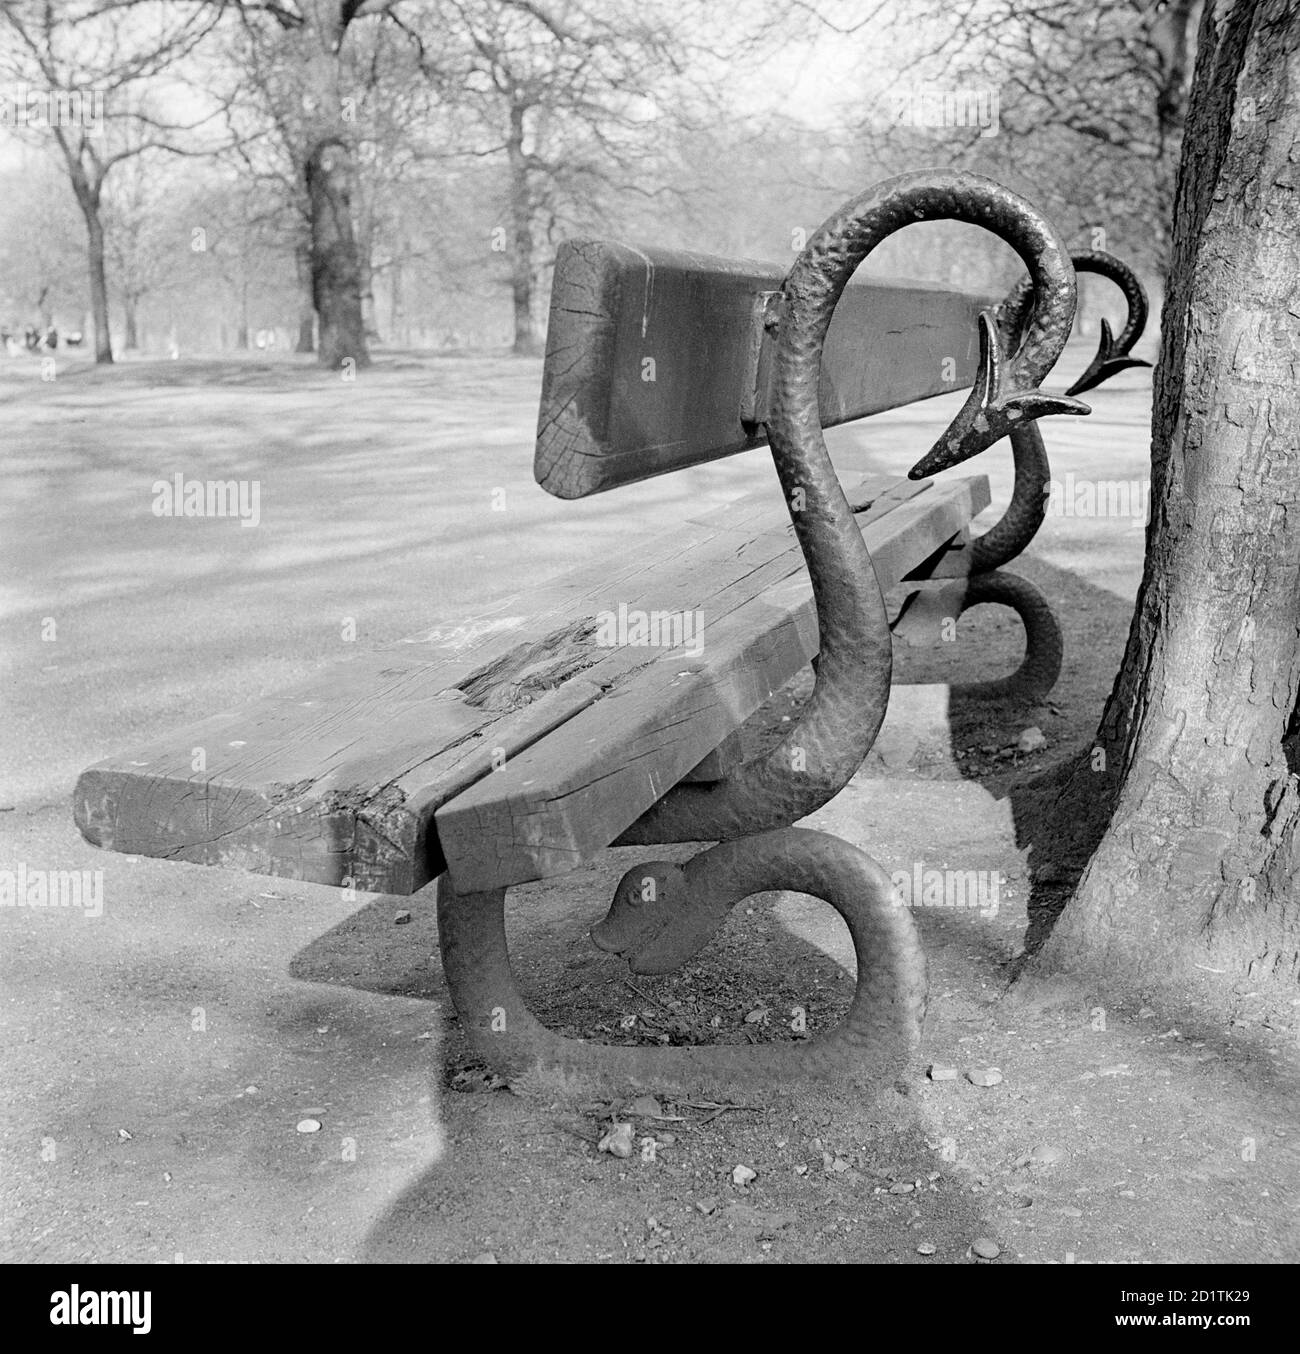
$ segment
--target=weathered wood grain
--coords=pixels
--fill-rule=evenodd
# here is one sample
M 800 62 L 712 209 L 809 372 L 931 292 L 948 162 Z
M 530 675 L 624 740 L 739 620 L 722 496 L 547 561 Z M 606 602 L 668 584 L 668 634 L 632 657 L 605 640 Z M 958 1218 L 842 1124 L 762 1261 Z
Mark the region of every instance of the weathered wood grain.
M 239 868 L 372 891 L 410 893 L 441 872 L 445 864 L 433 821 L 435 810 L 595 702 L 634 683 L 657 653 L 633 647 L 601 648 L 596 618 L 622 602 L 632 609 L 679 611 L 701 606 L 703 578 L 725 611 L 803 568 L 776 485 L 700 517 L 671 537 L 646 543 L 620 562 L 599 561 L 541 587 L 510 596 L 491 609 L 332 666 L 288 691 L 192 726 L 84 771 L 74 793 L 74 817 L 87 840 L 112 850 Z M 889 483 L 877 477 L 849 486 L 853 503 L 878 499 Z M 684 776 L 732 731 L 719 725 L 716 740 L 700 747 Z M 897 490 L 923 498 L 930 491 L 924 482 Z
M 554 276 L 535 461 L 537 483 L 561 498 L 577 498 L 759 446 L 771 338 L 764 339 L 765 301 L 778 291 L 786 270 L 779 265 L 581 239 L 560 245 Z M 997 300 L 919 282 L 850 283 L 835 312 L 823 356 L 820 396 L 822 424 L 828 426 L 968 386 L 973 380 L 978 352 L 977 314 Z
M 543 738 L 437 810 L 435 817 L 443 855 L 457 892 L 468 893 L 568 872 L 600 851 L 697 764 L 703 754 L 737 728 L 817 652 L 817 630 L 811 588 L 797 545 L 791 539 L 788 554 L 761 570 L 735 577 L 696 572 L 694 587 L 707 620 L 702 654 L 688 658 L 680 648 L 659 656 L 568 721 L 555 735 Z M 957 533 L 989 502 L 987 479 L 976 477 L 935 486 L 898 504 L 863 530 L 882 589 L 889 590 Z

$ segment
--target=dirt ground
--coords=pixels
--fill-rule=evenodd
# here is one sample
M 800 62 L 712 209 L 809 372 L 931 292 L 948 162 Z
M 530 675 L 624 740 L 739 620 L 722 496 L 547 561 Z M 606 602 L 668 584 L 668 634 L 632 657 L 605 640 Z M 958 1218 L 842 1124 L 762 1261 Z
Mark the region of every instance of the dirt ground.
M 149 735 L 269 692 L 346 653 L 345 618 L 366 645 L 398 638 L 674 522 L 772 480 L 764 451 L 576 504 L 550 500 L 530 482 L 539 363 L 502 359 L 389 357 L 352 386 L 294 363 L 131 363 L 105 373 L 74 365 L 48 384 L 25 359 L 0 364 L 0 428 L 8 470 L 4 504 L 6 707 L 0 867 L 103 870 L 103 916 L 0 908 L 4 1085 L 0 1252 L 6 1260 L 510 1262 L 589 1261 L 1016 1263 L 1295 1261 L 1300 1255 L 1297 1021 L 1257 1016 L 1246 991 L 1230 1028 L 1210 1028 L 1137 992 L 1114 1006 L 1069 983 L 1006 990 L 1025 932 L 1029 844 L 1025 824 L 1034 778 L 1088 744 L 1122 648 L 1142 559 L 1141 518 L 1053 516 L 1017 568 L 1051 596 L 1067 638 L 1065 672 L 1049 703 L 1032 709 L 956 699 L 942 719 L 924 683 L 997 676 L 1018 660 L 1018 625 L 988 607 L 964 620 L 955 644 L 897 655 L 895 709 L 867 765 L 839 797 L 807 821 L 859 843 L 891 870 L 973 870 L 999 882 L 995 906 L 915 908 L 930 960 L 931 1006 L 918 1066 L 871 1104 L 839 1091 L 767 1101 L 559 1105 L 501 1091 L 467 1057 L 438 965 L 433 887 L 409 899 L 364 895 L 359 909 L 333 889 L 94 851 L 73 828 L 68 794 L 80 768 Z M 585 939 L 637 851 L 615 851 L 570 876 L 512 893 L 512 947 L 538 1014 L 570 1034 L 653 1042 L 786 1038 L 797 1005 L 815 1030 L 834 1020 L 853 989 L 847 931 L 830 910 L 791 893 L 750 898 L 700 958 L 668 978 L 634 978 Z M 1094 416 L 1047 425 L 1054 466 L 1082 480 L 1144 477 L 1150 373 L 1132 372 L 1090 397 Z M 956 407 L 946 399 L 881 416 L 831 437 L 840 469 L 904 472 Z M 155 518 L 150 487 L 176 474 L 259 480 L 261 524 Z M 765 710 L 750 739 L 776 736 L 807 682 Z M 614 1119 L 636 1125 L 629 1159 L 597 1150 Z M 1011 459 L 995 449 L 977 463 L 1005 502 Z M 1035 752 L 1014 750 L 1031 725 L 1046 738 Z

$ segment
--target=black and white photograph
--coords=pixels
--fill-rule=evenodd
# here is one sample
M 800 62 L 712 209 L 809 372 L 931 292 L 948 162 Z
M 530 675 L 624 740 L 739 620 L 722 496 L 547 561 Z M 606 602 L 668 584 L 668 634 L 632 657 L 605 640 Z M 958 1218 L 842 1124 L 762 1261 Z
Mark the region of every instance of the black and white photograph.
M 329 1301 L 322 1265 L 884 1265 L 909 1268 L 896 1300 L 918 1315 L 943 1291 L 962 1322 L 1014 1300 L 991 1270 L 1036 1264 L 1086 1330 L 1264 1327 L 1284 1310 L 1254 1270 L 1300 1262 L 1300 0 L 110 0 L 0 0 L 0 692 L 0 1259 L 34 1329 L 92 1326 L 173 1339 L 202 1325 L 165 1294 L 256 1284 L 268 1265 Z

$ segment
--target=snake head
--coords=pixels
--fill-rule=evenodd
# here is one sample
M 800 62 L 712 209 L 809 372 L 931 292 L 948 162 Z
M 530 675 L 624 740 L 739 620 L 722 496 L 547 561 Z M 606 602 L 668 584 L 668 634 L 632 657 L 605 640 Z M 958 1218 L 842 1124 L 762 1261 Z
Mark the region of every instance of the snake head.
M 979 367 L 973 387 L 963 407 L 929 453 L 909 471 L 909 479 L 921 479 L 967 460 L 1006 437 L 1018 427 L 1045 416 L 1056 414 L 1089 414 L 1089 406 L 1067 396 L 1052 395 L 1039 389 L 1007 390 L 1007 361 L 994 315 L 984 310 L 979 317 Z
M 1122 370 L 1135 367 L 1150 367 L 1151 363 L 1131 357 L 1119 350 L 1108 321 L 1103 318 L 1100 325 L 1101 333 L 1098 351 L 1087 368 L 1065 393 L 1070 396 L 1094 388 Z
M 688 909 L 690 891 L 683 869 L 675 863 L 648 860 L 625 873 L 616 890 L 606 917 L 590 930 L 591 939 L 599 949 L 625 958 L 634 973 L 648 974 L 668 972 L 677 967 L 693 950 L 682 956 L 678 955 L 677 926 Z

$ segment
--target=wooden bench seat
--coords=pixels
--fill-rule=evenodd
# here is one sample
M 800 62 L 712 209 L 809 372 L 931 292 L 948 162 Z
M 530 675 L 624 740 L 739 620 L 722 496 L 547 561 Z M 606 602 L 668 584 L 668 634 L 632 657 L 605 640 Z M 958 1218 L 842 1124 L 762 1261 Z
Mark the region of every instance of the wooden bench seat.
M 107 849 L 399 894 L 414 892 L 447 868 L 461 889 L 478 889 L 563 873 L 602 849 L 663 793 L 697 766 L 817 652 L 816 623 L 808 577 L 782 498 L 773 486 L 700 517 L 621 563 L 588 566 L 503 601 L 492 610 L 336 664 L 295 687 L 236 711 L 210 718 L 84 771 L 74 792 L 74 817 L 86 839 Z M 990 500 L 985 476 L 934 483 L 864 479 L 848 487 L 883 589 L 893 587 L 951 542 Z M 600 644 L 599 616 L 634 611 L 703 614 L 703 652 Z

